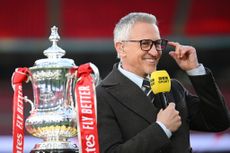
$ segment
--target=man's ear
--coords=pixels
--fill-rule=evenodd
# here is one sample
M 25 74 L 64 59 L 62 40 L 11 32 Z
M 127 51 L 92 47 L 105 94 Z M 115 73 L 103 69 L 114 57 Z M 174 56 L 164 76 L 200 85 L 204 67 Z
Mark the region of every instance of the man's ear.
M 124 49 L 124 44 L 121 42 L 117 42 L 116 41 L 115 46 L 118 56 L 123 56 L 125 52 Z

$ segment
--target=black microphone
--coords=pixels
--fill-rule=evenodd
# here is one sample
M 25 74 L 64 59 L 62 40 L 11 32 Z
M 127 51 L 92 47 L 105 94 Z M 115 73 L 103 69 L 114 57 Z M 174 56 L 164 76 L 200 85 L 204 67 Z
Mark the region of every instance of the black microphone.
M 150 81 L 151 89 L 152 90 L 154 94 L 158 94 L 160 96 L 160 100 L 162 104 L 163 109 L 165 109 L 166 108 L 168 104 L 165 94 L 165 92 L 170 92 L 171 88 L 171 81 L 168 73 L 166 72 L 168 71 L 162 70 L 157 70 L 159 71 L 155 71 L 151 73 Z

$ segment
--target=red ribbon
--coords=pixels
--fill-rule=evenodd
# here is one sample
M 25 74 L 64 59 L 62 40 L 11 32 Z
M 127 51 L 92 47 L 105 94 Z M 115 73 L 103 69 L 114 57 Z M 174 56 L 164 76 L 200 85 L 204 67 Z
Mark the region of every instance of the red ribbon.
M 91 75 L 92 71 L 92 70 L 89 63 L 86 64 L 78 66 L 77 75 L 78 80 L 75 87 L 75 92 L 77 104 L 78 120 L 78 134 L 80 145 L 79 149 L 81 153 L 99 153 L 99 145 L 98 136 L 96 110 L 96 105 L 95 88 L 93 79 Z
M 27 68 L 17 68 L 13 74 L 12 79 L 12 86 L 14 90 L 13 105 L 13 146 L 13 153 L 23 153 L 24 151 L 24 113 L 23 96 L 22 87 L 22 83 L 28 80 L 29 69 Z

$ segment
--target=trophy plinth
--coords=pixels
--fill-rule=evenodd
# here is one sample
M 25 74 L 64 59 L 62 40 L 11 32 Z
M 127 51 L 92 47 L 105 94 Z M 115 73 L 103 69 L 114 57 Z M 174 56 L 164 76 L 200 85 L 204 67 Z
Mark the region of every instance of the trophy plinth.
M 32 103 L 32 109 L 30 112 L 30 116 L 26 119 L 25 126 L 27 131 L 32 135 L 39 138 L 43 139 L 43 142 L 36 144 L 34 148 L 31 153 L 74 153 L 78 152 L 78 148 L 76 144 L 74 144 L 67 139 L 77 135 L 77 115 L 75 107 L 75 100 L 73 92 L 73 87 L 75 82 L 76 82 L 75 78 L 70 74 L 70 69 L 76 66 L 72 59 L 63 58 L 61 57 L 65 54 L 64 50 L 57 46 L 57 43 L 60 38 L 57 32 L 57 27 L 53 26 L 51 30 L 51 35 L 49 38 L 52 43 L 51 47 L 44 51 L 44 54 L 49 58 L 41 59 L 36 61 L 34 66 L 29 68 L 31 73 L 30 78 L 32 84 L 34 97 L 34 101 L 30 103 Z
M 78 153 L 78 150 L 73 149 L 75 150 L 69 149 L 47 149 L 45 150 L 33 150 L 29 153 Z

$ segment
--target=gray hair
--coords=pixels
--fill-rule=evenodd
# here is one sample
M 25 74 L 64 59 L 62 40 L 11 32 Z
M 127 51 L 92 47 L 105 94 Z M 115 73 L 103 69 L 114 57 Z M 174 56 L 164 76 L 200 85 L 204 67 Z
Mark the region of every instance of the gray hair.
M 138 22 L 143 22 L 153 24 L 157 24 L 157 21 L 155 16 L 151 14 L 140 12 L 132 12 L 120 19 L 120 20 L 116 25 L 113 32 L 114 36 L 114 43 L 119 42 L 123 40 L 124 40 L 128 39 L 131 29 L 134 24 Z

